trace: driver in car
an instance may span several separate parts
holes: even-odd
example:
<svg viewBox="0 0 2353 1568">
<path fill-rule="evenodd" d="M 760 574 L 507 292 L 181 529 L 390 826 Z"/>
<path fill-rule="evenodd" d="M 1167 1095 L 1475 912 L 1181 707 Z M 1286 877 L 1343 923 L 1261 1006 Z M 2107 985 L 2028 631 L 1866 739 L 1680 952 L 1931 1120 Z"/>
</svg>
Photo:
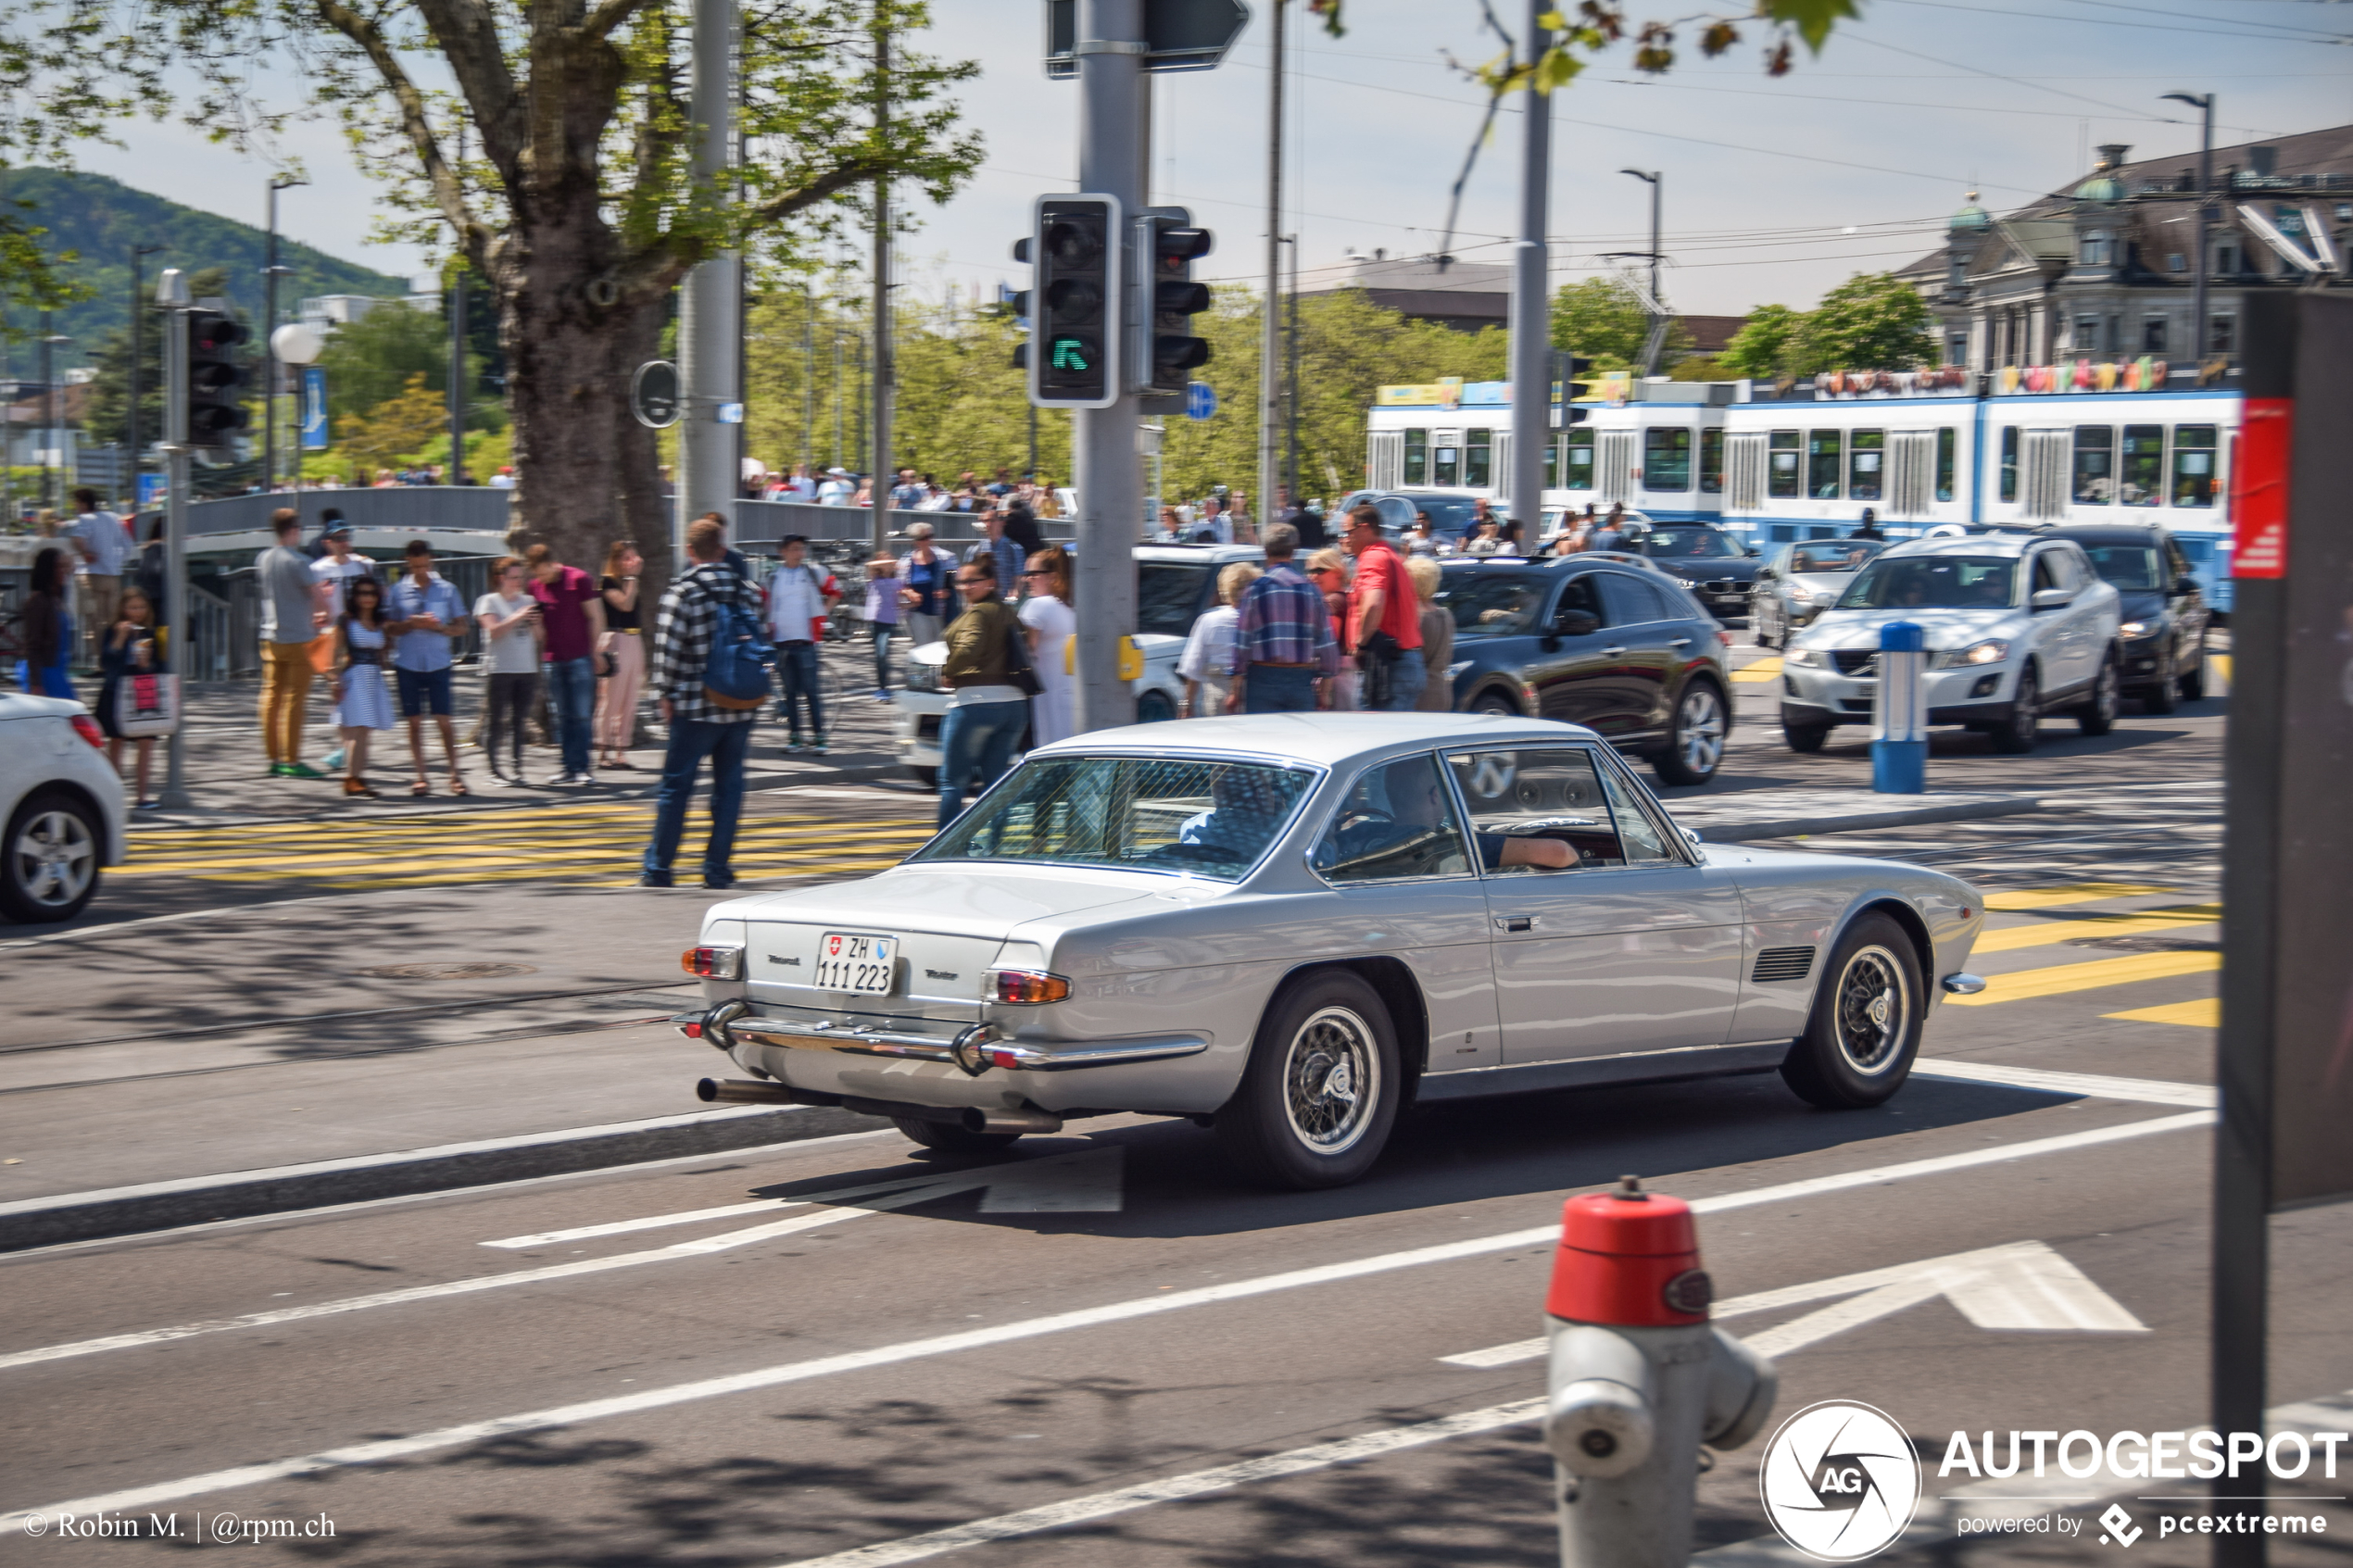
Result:
<svg viewBox="0 0 2353 1568">
<path fill-rule="evenodd" d="M 1433 775 L 1426 786 L 1391 793 L 1389 815 L 1379 815 L 1358 789 L 1343 810 L 1343 824 L 1334 837 L 1341 862 L 1348 864 L 1375 859 L 1450 829 L 1451 824 L 1439 783 Z M 1579 862 L 1577 849 L 1563 839 L 1480 833 L 1473 834 L 1483 871 L 1491 872 L 1516 867 L 1542 870 L 1572 869 Z M 1385 770 L 1384 776 L 1394 779 L 1400 770 Z"/>
</svg>

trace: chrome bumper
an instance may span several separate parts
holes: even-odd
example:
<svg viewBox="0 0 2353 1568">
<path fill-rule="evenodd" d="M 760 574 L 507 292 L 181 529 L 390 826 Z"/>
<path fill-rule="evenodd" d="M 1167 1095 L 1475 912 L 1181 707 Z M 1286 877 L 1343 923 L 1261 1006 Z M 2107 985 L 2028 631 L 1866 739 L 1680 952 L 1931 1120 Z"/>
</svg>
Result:
<svg viewBox="0 0 2353 1568">
<path fill-rule="evenodd" d="M 1966 972 L 1956 972 L 1943 977 L 1939 984 L 1944 993 L 1950 995 L 1974 995 L 1982 993 L 1985 989 L 1986 982 L 1982 977 Z"/>
<path fill-rule="evenodd" d="M 671 1020 L 683 1033 L 727 1052 L 739 1041 L 771 1047 L 950 1063 L 975 1077 L 989 1070 L 1057 1072 L 1186 1057 L 1206 1050 L 1207 1040 L 1181 1037 L 1044 1050 L 1000 1038 L 996 1025 L 985 1022 L 969 1025 L 947 1038 L 857 1026 L 837 1028 L 824 1022 L 807 1023 L 763 1018 L 740 1000 L 728 1000 L 705 1012 L 681 1013 Z"/>
</svg>

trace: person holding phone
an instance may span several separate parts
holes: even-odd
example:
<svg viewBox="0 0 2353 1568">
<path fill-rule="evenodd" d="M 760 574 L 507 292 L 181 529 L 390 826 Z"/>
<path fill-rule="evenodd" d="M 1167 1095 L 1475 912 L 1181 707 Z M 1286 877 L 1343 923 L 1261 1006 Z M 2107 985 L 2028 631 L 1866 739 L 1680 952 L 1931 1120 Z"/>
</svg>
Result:
<svg viewBox="0 0 2353 1568">
<path fill-rule="evenodd" d="M 484 637 L 485 728 L 484 746 L 492 777 L 503 784 L 524 784 L 525 727 L 535 706 L 540 679 L 542 607 L 528 590 L 525 562 L 510 555 L 493 563 L 493 590 L 480 596 L 472 608 Z M 499 762 L 500 742 L 511 734 L 512 772 L 502 771 Z"/>
</svg>

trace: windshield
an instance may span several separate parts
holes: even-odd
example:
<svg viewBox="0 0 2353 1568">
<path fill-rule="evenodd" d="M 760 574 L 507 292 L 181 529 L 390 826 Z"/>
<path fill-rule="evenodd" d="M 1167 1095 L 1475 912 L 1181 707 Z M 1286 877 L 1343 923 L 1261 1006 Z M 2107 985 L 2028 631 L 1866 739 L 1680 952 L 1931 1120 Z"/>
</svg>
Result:
<svg viewBox="0 0 2353 1568">
<path fill-rule="evenodd" d="M 1459 534 L 1464 532 L 1473 512 L 1474 501 L 1468 498 L 1427 495 L 1405 493 L 1402 496 L 1416 510 L 1428 515 L 1435 534 Z"/>
<path fill-rule="evenodd" d="M 2083 547 L 2097 575 L 2117 588 L 2153 590 L 2162 586 L 2158 556 L 2155 548 L 2134 545 L 2087 545 Z"/>
<path fill-rule="evenodd" d="M 2008 607 L 2012 598 L 2016 558 L 1931 556 L 1876 559 L 1862 571 L 1838 601 L 1837 608 L 1975 608 Z"/>
<path fill-rule="evenodd" d="M 1667 527 L 1653 529 L 1646 539 L 1646 553 L 1655 558 L 1734 558 L 1743 554 L 1726 535 L 1713 529 Z"/>
<path fill-rule="evenodd" d="M 940 836 L 911 858 L 912 861 L 966 860 L 1056 864 L 1177 872 L 1233 882 L 1247 872 L 1273 841 L 1315 778 L 1310 770 L 1260 764 L 1078 757 L 1029 760 Z"/>
<path fill-rule="evenodd" d="M 1792 574 L 1843 574 L 1854 571 L 1887 546 L 1881 542 L 1844 538 L 1793 546 L 1788 569 Z"/>
<path fill-rule="evenodd" d="M 1189 635 L 1205 595 L 1214 569 L 1207 563 L 1148 561 L 1140 565 L 1139 574 L 1138 630 L 1142 633 L 1167 634 L 1182 638 Z"/>
<path fill-rule="evenodd" d="M 1544 578 L 1515 572 L 1498 572 L 1476 567 L 1445 571 L 1433 602 L 1453 614 L 1457 639 L 1524 634 L 1534 631 L 1547 595 L 1548 583 Z"/>
</svg>

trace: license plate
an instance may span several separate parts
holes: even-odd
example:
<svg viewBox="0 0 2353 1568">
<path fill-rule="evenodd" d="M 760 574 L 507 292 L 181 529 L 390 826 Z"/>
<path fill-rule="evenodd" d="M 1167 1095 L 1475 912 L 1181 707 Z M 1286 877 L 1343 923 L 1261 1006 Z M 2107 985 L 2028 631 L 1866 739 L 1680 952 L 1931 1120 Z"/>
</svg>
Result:
<svg viewBox="0 0 2353 1568">
<path fill-rule="evenodd" d="M 820 989 L 849 993 L 886 994 L 894 989 L 896 974 L 896 938 L 841 933 L 824 933 L 819 942 L 813 984 Z"/>
</svg>

